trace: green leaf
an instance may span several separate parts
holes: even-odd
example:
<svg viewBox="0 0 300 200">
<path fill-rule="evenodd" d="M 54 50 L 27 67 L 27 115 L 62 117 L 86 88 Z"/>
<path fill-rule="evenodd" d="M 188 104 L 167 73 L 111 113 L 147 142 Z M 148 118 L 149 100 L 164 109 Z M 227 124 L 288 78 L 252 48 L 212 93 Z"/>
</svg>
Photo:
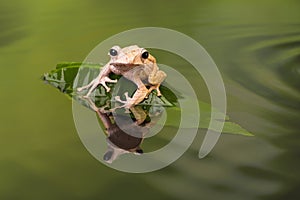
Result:
<svg viewBox="0 0 300 200">
<path fill-rule="evenodd" d="M 48 73 L 45 73 L 42 78 L 45 82 L 53 86 L 59 90 L 59 91 L 64 93 L 70 97 L 74 96 L 73 95 L 73 84 L 77 74 L 80 67 L 84 70 L 85 68 L 89 70 L 90 72 L 99 73 L 100 67 L 100 65 L 96 64 L 83 63 L 71 62 L 67 62 L 65 63 L 61 63 L 57 64 L 56 68 Z"/>
<path fill-rule="evenodd" d="M 61 92 L 74 99 L 84 106 L 91 108 L 86 101 L 81 98 L 82 94 L 79 94 L 75 91 L 73 89 L 88 83 L 98 75 L 102 66 L 98 64 L 88 63 L 66 62 L 57 64 L 56 68 L 48 73 L 45 73 L 42 78 L 45 82 L 56 88 Z M 141 106 L 159 105 L 164 107 L 168 107 L 168 119 L 165 123 L 165 125 L 178 127 L 178 116 L 180 116 L 180 109 L 178 106 L 178 101 L 177 97 L 181 95 L 175 92 L 177 91 L 172 91 L 166 86 L 161 86 L 162 97 L 158 98 L 155 92 L 151 92 L 148 98 L 140 103 Z M 107 85 L 114 91 L 116 91 L 114 95 L 118 95 L 122 96 L 125 92 L 129 92 L 130 95 L 136 90 L 136 86 L 132 82 L 125 79 L 121 79 L 121 76 L 111 74 L 110 79 L 119 79 L 119 81 L 124 81 L 120 84 L 116 84 L 108 83 Z M 200 115 L 201 113 L 199 127 L 188 127 L 191 128 L 202 128 L 206 129 L 209 127 L 211 112 L 216 112 L 215 110 L 211 111 L 211 105 L 207 103 L 199 101 Z M 235 123 L 229 121 L 229 117 L 225 116 L 223 132 L 247 136 L 252 136 L 254 135 Z M 112 94 L 106 92 L 103 86 L 99 86 L 96 91 L 96 94 L 93 100 L 98 108 L 106 105 L 107 101 L 111 99 Z M 214 123 L 222 123 L 216 119 L 215 119 Z M 126 87 L 120 87 L 122 85 L 126 84 Z M 80 74 L 78 75 L 79 70 L 80 70 Z"/>
</svg>

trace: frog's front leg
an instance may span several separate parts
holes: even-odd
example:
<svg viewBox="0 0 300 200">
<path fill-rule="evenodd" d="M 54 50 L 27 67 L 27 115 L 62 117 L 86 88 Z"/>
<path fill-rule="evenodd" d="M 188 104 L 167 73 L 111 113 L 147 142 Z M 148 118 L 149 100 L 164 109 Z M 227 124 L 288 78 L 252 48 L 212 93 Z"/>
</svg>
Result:
<svg viewBox="0 0 300 200">
<path fill-rule="evenodd" d="M 80 91 L 79 92 L 88 88 L 89 88 L 89 90 L 85 97 L 89 97 L 90 95 L 95 89 L 100 83 L 106 90 L 108 93 L 110 90 L 110 89 L 106 84 L 106 82 L 112 83 L 116 83 L 118 81 L 116 80 L 111 80 L 108 76 L 111 71 L 109 67 L 109 65 L 105 65 L 97 77 L 93 80 L 87 85 L 76 89 L 78 90 L 76 91 Z"/>
<path fill-rule="evenodd" d="M 165 80 L 166 76 L 167 76 L 165 72 L 162 71 L 157 69 L 158 70 L 154 70 L 149 74 L 148 81 L 152 86 L 149 89 L 148 93 L 149 95 L 152 90 L 156 90 L 157 92 L 157 96 L 161 96 L 161 93 L 159 89 L 161 83 Z"/>
</svg>

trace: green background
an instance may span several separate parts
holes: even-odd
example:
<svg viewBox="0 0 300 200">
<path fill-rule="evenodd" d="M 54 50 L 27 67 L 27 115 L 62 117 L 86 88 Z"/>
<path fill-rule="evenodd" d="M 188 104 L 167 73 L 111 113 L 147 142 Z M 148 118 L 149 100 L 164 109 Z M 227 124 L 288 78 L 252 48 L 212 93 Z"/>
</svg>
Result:
<svg viewBox="0 0 300 200">
<path fill-rule="evenodd" d="M 190 1 L 98 1 L 94 0 L 80 1 L 49 1 L 11 1 L 1 0 L 0 5 L 0 72 L 1 76 L 0 125 L 0 199 L 172 199 L 296 199 L 300 197 L 299 153 L 300 45 L 300 2 L 295 0 L 279 1 L 240 1 L 236 0 Z M 147 174 L 128 174 L 116 171 L 103 165 L 91 156 L 81 143 L 76 131 L 73 120 L 70 100 L 40 80 L 42 74 L 51 70 L 60 61 L 83 61 L 87 54 L 99 43 L 114 34 L 130 29 L 145 26 L 155 26 L 173 29 L 188 35 L 202 44 L 215 61 L 224 79 L 228 100 L 228 114 L 232 120 L 255 134 L 255 138 L 227 134 L 223 135 L 210 155 L 202 160 L 196 159 L 204 131 L 199 129 L 199 136 L 188 151 L 177 161 L 165 169 Z M 158 51 L 154 51 L 156 58 L 162 63 L 172 66 L 194 81 L 199 81 L 200 77 L 194 76 L 191 67 L 185 67 L 185 60 Z M 201 100 L 209 102 L 209 96 L 203 84 L 193 86 Z"/>
</svg>

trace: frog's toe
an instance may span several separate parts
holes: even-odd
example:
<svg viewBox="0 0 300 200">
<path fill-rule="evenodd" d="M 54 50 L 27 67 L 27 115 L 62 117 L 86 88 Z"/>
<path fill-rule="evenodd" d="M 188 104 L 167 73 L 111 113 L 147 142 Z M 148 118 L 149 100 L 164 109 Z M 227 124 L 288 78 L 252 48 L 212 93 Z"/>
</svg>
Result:
<svg viewBox="0 0 300 200">
<path fill-rule="evenodd" d="M 118 80 L 116 79 L 113 80 L 108 77 L 104 77 L 103 80 L 105 82 L 113 83 L 117 83 Z"/>
<path fill-rule="evenodd" d="M 126 92 L 124 93 L 126 100 L 130 99 L 129 94 L 128 96 L 128 92 Z"/>
<path fill-rule="evenodd" d="M 115 100 L 119 102 L 122 102 L 122 99 L 121 101 L 120 96 L 115 96 Z"/>
<path fill-rule="evenodd" d="M 120 96 L 115 96 L 115 100 L 121 103 L 126 104 L 127 102 L 128 101 L 121 100 Z"/>
<path fill-rule="evenodd" d="M 163 96 L 162 95 L 160 90 L 159 87 L 156 87 L 157 95 L 159 97 Z"/>
</svg>

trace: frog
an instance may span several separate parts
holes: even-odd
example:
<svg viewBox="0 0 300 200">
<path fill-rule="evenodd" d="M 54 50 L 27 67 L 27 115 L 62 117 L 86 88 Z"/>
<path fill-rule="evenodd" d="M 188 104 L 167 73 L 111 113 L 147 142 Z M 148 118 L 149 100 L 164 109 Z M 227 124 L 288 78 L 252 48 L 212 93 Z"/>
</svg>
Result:
<svg viewBox="0 0 300 200">
<path fill-rule="evenodd" d="M 117 75 L 121 75 L 127 79 L 131 81 L 137 86 L 137 89 L 131 98 L 126 93 L 125 96 L 126 100 L 121 100 L 119 95 L 114 98 L 125 105 L 122 107 L 129 108 L 138 104 L 146 98 L 150 94 L 152 90 L 157 90 L 157 96 L 161 96 L 161 92 L 159 88 L 161 84 L 166 78 L 167 76 L 165 72 L 159 69 L 156 62 L 156 58 L 149 53 L 145 48 L 140 47 L 137 45 L 133 45 L 122 48 L 116 44 L 109 50 L 108 54 L 110 58 L 109 62 L 104 66 L 97 77 L 85 86 L 76 89 L 80 92 L 80 91 L 84 90 L 89 89 L 87 93 L 84 97 L 89 97 L 93 91 L 97 88 L 98 85 L 102 85 L 105 88 L 106 92 L 110 92 L 110 88 L 105 83 L 117 83 L 117 79 L 113 80 L 109 78 L 109 74 L 113 73 Z"/>
</svg>

